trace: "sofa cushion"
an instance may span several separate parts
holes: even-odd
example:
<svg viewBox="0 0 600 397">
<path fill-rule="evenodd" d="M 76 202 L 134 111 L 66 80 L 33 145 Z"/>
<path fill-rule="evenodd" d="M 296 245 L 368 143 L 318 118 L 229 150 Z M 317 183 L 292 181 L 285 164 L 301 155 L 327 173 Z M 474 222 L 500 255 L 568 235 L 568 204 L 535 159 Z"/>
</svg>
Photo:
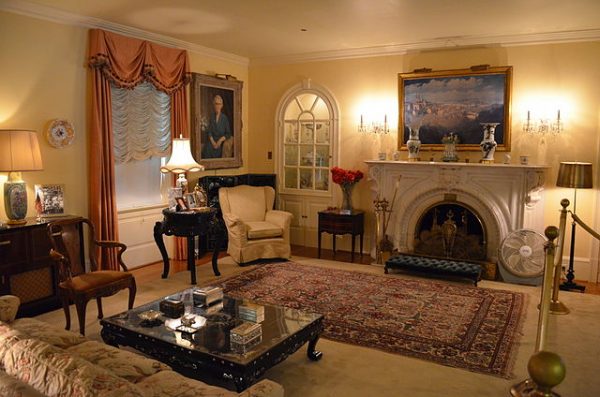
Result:
<svg viewBox="0 0 600 397">
<path fill-rule="evenodd" d="M 7 322 L 12 322 L 15 318 L 20 304 L 20 300 L 17 296 L 11 295 L 0 296 L 0 321 Z"/>
<path fill-rule="evenodd" d="M 6 373 L 28 384 L 47 396 L 87 396 L 120 397 L 124 396 L 139 397 L 145 396 L 136 386 L 100 367 L 92 364 L 64 350 L 35 339 L 25 339 L 14 344 L 7 352 L 4 360 Z"/>
<path fill-rule="evenodd" d="M 238 396 L 237 393 L 218 387 L 208 385 L 202 382 L 187 378 L 173 371 L 162 371 L 143 380 L 136 385 L 149 397 L 196 397 L 200 396 L 205 397 L 228 397 Z"/>
<path fill-rule="evenodd" d="M 131 382 L 136 383 L 149 376 L 153 375 L 158 372 L 171 369 L 169 366 L 158 361 L 124 350 L 119 349 L 96 341 L 89 341 L 69 348 L 68 347 L 67 351 L 103 368 L 107 369 L 114 374 Z"/>
<path fill-rule="evenodd" d="M 265 221 L 251 221 L 249 222 L 245 222 L 248 228 L 247 231 L 247 235 L 248 239 L 255 239 L 270 238 L 279 237 L 283 235 L 283 230 L 282 228 Z"/>
<path fill-rule="evenodd" d="M 16 329 L 20 331 L 30 338 L 37 339 L 60 348 L 67 348 L 88 341 L 85 337 L 73 332 L 65 330 L 44 322 L 31 318 L 22 318 L 17 320 L 11 325 Z"/>
<path fill-rule="evenodd" d="M 44 395 L 40 393 L 32 387 L 21 381 L 16 378 L 10 376 L 4 372 L 0 370 L 0 396 L 5 397 L 44 397 Z"/>
</svg>

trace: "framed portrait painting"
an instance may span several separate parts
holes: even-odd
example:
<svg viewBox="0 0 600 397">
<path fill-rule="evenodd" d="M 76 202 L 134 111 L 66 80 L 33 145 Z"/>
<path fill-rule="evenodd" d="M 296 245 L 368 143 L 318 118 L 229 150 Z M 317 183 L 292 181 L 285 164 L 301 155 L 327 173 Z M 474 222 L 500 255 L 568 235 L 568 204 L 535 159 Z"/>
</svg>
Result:
<svg viewBox="0 0 600 397">
<path fill-rule="evenodd" d="M 443 150 L 442 139 L 452 133 L 458 137 L 458 147 L 463 150 L 481 150 L 479 145 L 483 138 L 483 130 L 482 123 L 499 123 L 494 133 L 498 151 L 510 151 L 510 110 L 512 66 L 491 67 L 484 66 L 465 69 L 434 71 L 420 70 L 409 73 L 398 74 L 399 92 L 399 149 L 406 149 L 406 143 L 409 138 L 410 129 L 419 131 L 419 138 L 422 150 Z"/>
<path fill-rule="evenodd" d="M 196 161 L 208 169 L 237 168 L 242 166 L 241 148 L 242 112 L 242 94 L 243 82 L 228 78 L 224 79 L 202 74 L 192 73 L 191 102 L 192 129 L 191 138 L 192 152 Z"/>
</svg>

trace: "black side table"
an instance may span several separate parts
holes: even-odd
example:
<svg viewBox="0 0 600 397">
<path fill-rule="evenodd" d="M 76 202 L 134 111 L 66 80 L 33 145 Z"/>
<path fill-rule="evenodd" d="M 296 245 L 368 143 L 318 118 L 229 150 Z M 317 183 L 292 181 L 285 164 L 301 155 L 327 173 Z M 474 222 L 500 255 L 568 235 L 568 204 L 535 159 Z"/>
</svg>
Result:
<svg viewBox="0 0 600 397">
<path fill-rule="evenodd" d="M 168 209 L 163 209 L 163 221 L 155 223 L 154 230 L 154 239 L 162 255 L 164 268 L 162 278 L 168 277 L 170 267 L 168 255 L 163 240 L 163 235 L 182 237 L 187 237 L 187 261 L 188 269 L 191 274 L 191 284 L 196 284 L 195 247 L 195 236 L 206 236 L 210 235 L 215 237 L 219 243 L 214 245 L 212 260 L 213 271 L 216 276 L 220 276 L 217 263 L 219 251 L 220 243 L 224 235 L 224 226 L 217 216 L 217 210 L 214 208 L 210 208 L 205 211 L 172 211 Z"/>
<path fill-rule="evenodd" d="M 351 234 L 352 236 L 352 242 L 351 261 L 354 262 L 355 240 L 356 235 L 360 235 L 360 253 L 362 256 L 363 245 L 364 223 L 364 211 L 354 210 L 349 214 L 343 214 L 338 210 L 318 211 L 318 257 L 321 258 L 321 235 L 324 231 L 333 235 L 333 250 L 335 256 L 336 250 L 336 235 Z"/>
</svg>

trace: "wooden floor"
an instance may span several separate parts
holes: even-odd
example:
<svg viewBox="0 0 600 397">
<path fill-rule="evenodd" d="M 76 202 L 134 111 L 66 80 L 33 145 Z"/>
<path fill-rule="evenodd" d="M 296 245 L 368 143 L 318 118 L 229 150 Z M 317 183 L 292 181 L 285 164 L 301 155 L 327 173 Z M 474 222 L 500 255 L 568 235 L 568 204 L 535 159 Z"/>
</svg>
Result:
<svg viewBox="0 0 600 397">
<path fill-rule="evenodd" d="M 141 267 L 133 270 L 137 283 L 151 282 L 161 276 L 163 269 L 162 262 L 156 263 Z M 351 257 L 350 252 L 338 250 L 335 254 L 332 250 L 326 249 L 321 249 L 321 259 L 325 259 L 343 262 L 351 262 Z M 292 245 L 292 255 L 311 258 L 318 258 L 318 249 L 313 247 L 296 246 Z M 585 293 L 593 295 L 600 295 L 600 284 L 577 280 L 577 284 L 580 284 L 586 287 Z M 368 265 L 374 261 L 368 254 L 359 255 L 355 253 L 354 259 L 354 263 Z M 211 258 L 212 253 L 209 252 L 196 261 L 197 265 L 205 265 L 210 266 Z M 180 268 L 185 268 L 185 262 L 181 261 L 171 260 L 171 269 Z M 221 253 L 220 258 L 227 254 Z"/>
</svg>

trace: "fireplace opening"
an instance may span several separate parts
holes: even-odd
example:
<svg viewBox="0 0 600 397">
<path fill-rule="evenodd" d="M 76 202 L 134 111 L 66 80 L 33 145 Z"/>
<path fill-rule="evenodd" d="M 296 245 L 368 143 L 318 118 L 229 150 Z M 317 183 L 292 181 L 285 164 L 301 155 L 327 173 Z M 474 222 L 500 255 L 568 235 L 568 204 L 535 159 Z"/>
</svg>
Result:
<svg viewBox="0 0 600 397">
<path fill-rule="evenodd" d="M 480 216 L 472 209 L 462 203 L 445 201 L 436 204 L 426 209 L 417 222 L 414 237 L 414 253 L 447 258 L 470 260 L 487 260 L 487 253 L 486 232 Z"/>
</svg>

